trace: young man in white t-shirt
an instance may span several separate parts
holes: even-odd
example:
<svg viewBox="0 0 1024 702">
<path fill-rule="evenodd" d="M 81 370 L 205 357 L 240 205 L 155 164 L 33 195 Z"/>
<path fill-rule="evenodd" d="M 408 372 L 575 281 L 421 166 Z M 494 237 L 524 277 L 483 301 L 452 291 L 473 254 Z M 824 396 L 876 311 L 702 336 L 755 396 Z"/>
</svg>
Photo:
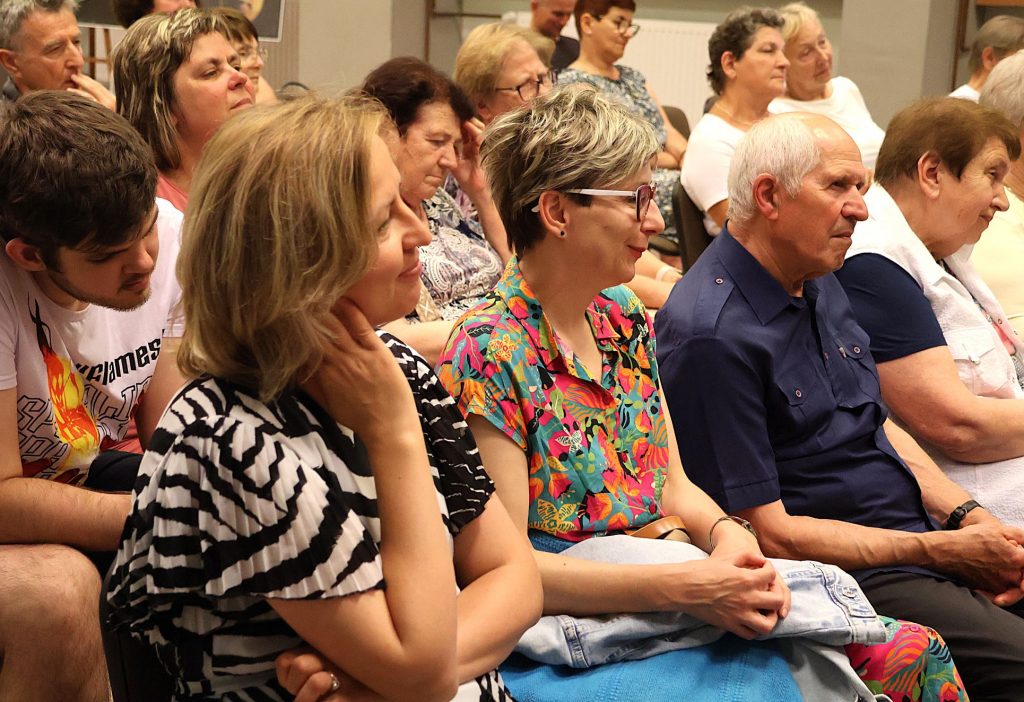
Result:
<svg viewBox="0 0 1024 702">
<path fill-rule="evenodd" d="M 180 295 L 174 271 L 182 215 L 154 197 L 156 173 L 149 147 L 124 119 L 86 99 L 66 92 L 38 92 L 0 107 L 0 234 L 6 247 L 0 257 L 0 650 L 4 654 L 0 680 L 0 700 L 107 700 L 108 691 L 97 609 L 101 575 L 89 559 L 100 565 L 117 546 L 130 505 L 130 493 L 141 456 L 133 432 L 144 447 L 169 398 L 183 384 L 174 364 L 174 340 L 181 332 L 175 309 Z"/>
</svg>

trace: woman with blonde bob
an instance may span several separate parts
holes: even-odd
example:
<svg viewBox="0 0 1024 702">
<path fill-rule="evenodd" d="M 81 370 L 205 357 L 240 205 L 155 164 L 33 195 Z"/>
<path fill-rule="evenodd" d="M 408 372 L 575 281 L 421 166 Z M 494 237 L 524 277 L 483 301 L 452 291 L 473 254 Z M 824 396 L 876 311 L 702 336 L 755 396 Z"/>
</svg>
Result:
<svg viewBox="0 0 1024 702">
<path fill-rule="evenodd" d="M 374 326 L 401 315 L 419 292 L 418 249 L 430 236 L 399 196 L 399 175 L 379 134 L 386 120 L 380 107 L 362 100 L 309 98 L 240 115 L 211 139 L 198 169 L 178 267 L 187 324 L 178 357 L 181 370 L 192 379 L 167 409 L 146 455 L 110 583 L 111 621 L 152 645 L 174 679 L 179 698 L 291 700 L 297 645 L 311 646 L 326 669 L 304 680 L 312 697 L 338 691 L 389 699 L 448 700 L 457 694 L 490 701 L 508 698 L 495 668 L 540 610 L 537 571 L 483 471 L 473 442 L 455 406 L 419 355 Z"/>
<path fill-rule="evenodd" d="M 111 56 L 119 112 L 140 132 L 153 150 L 158 170 L 157 197 L 168 200 L 183 213 L 187 204 L 193 173 L 208 140 L 228 118 L 254 104 L 255 88 L 242 69 L 241 59 L 231 43 L 229 30 L 222 16 L 201 9 L 182 9 L 172 14 L 152 13 L 133 23 Z"/>
</svg>

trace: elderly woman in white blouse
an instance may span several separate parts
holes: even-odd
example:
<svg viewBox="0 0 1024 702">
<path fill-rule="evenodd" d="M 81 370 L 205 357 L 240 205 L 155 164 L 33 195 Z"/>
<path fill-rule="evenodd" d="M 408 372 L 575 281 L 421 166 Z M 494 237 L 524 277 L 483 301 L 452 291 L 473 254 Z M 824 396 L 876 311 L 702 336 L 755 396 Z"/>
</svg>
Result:
<svg viewBox="0 0 1024 702">
<path fill-rule="evenodd" d="M 833 77 L 833 49 L 816 11 L 801 2 L 794 2 L 778 9 L 785 22 L 782 32 L 785 41 L 784 52 L 790 63 L 787 74 L 785 95 L 773 101 L 768 108 L 773 114 L 796 111 L 817 113 L 829 117 L 850 134 L 860 149 L 865 168 L 874 169 L 880 147 L 885 135 L 884 130 L 875 123 L 856 84 L 846 77 Z"/>
</svg>

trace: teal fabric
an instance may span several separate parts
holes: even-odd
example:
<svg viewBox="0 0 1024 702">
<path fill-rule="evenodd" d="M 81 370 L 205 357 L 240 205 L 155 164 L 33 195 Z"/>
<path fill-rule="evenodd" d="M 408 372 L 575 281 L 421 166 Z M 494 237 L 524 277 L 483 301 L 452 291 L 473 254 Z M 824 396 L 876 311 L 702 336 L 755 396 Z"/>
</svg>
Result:
<svg viewBox="0 0 1024 702">
<path fill-rule="evenodd" d="M 520 656 L 511 657 L 500 669 L 505 684 L 519 702 L 595 702 L 599 701 L 634 702 L 748 702 L 756 701 L 798 702 L 803 699 L 784 658 L 773 641 L 746 642 L 730 634 L 715 643 L 697 648 L 673 651 L 642 660 L 622 662 L 586 669 L 538 664 Z"/>
</svg>

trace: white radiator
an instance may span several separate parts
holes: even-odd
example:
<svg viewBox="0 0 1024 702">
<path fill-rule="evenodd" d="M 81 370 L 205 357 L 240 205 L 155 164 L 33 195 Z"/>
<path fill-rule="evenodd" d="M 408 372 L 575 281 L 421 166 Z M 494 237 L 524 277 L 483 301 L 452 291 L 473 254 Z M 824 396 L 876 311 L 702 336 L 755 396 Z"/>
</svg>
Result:
<svg viewBox="0 0 1024 702">
<path fill-rule="evenodd" d="M 641 27 L 640 32 L 629 43 L 621 62 L 642 72 L 646 77 L 649 85 L 663 105 L 672 105 L 683 109 L 692 128 L 703 113 L 704 102 L 712 93 L 706 77 L 708 62 L 708 41 L 716 25 L 711 23 L 687 22 L 638 18 L 634 21 Z M 529 26 L 530 12 L 514 12 L 516 23 Z M 569 36 L 577 37 L 574 22 L 570 21 L 563 32 Z"/>
</svg>

